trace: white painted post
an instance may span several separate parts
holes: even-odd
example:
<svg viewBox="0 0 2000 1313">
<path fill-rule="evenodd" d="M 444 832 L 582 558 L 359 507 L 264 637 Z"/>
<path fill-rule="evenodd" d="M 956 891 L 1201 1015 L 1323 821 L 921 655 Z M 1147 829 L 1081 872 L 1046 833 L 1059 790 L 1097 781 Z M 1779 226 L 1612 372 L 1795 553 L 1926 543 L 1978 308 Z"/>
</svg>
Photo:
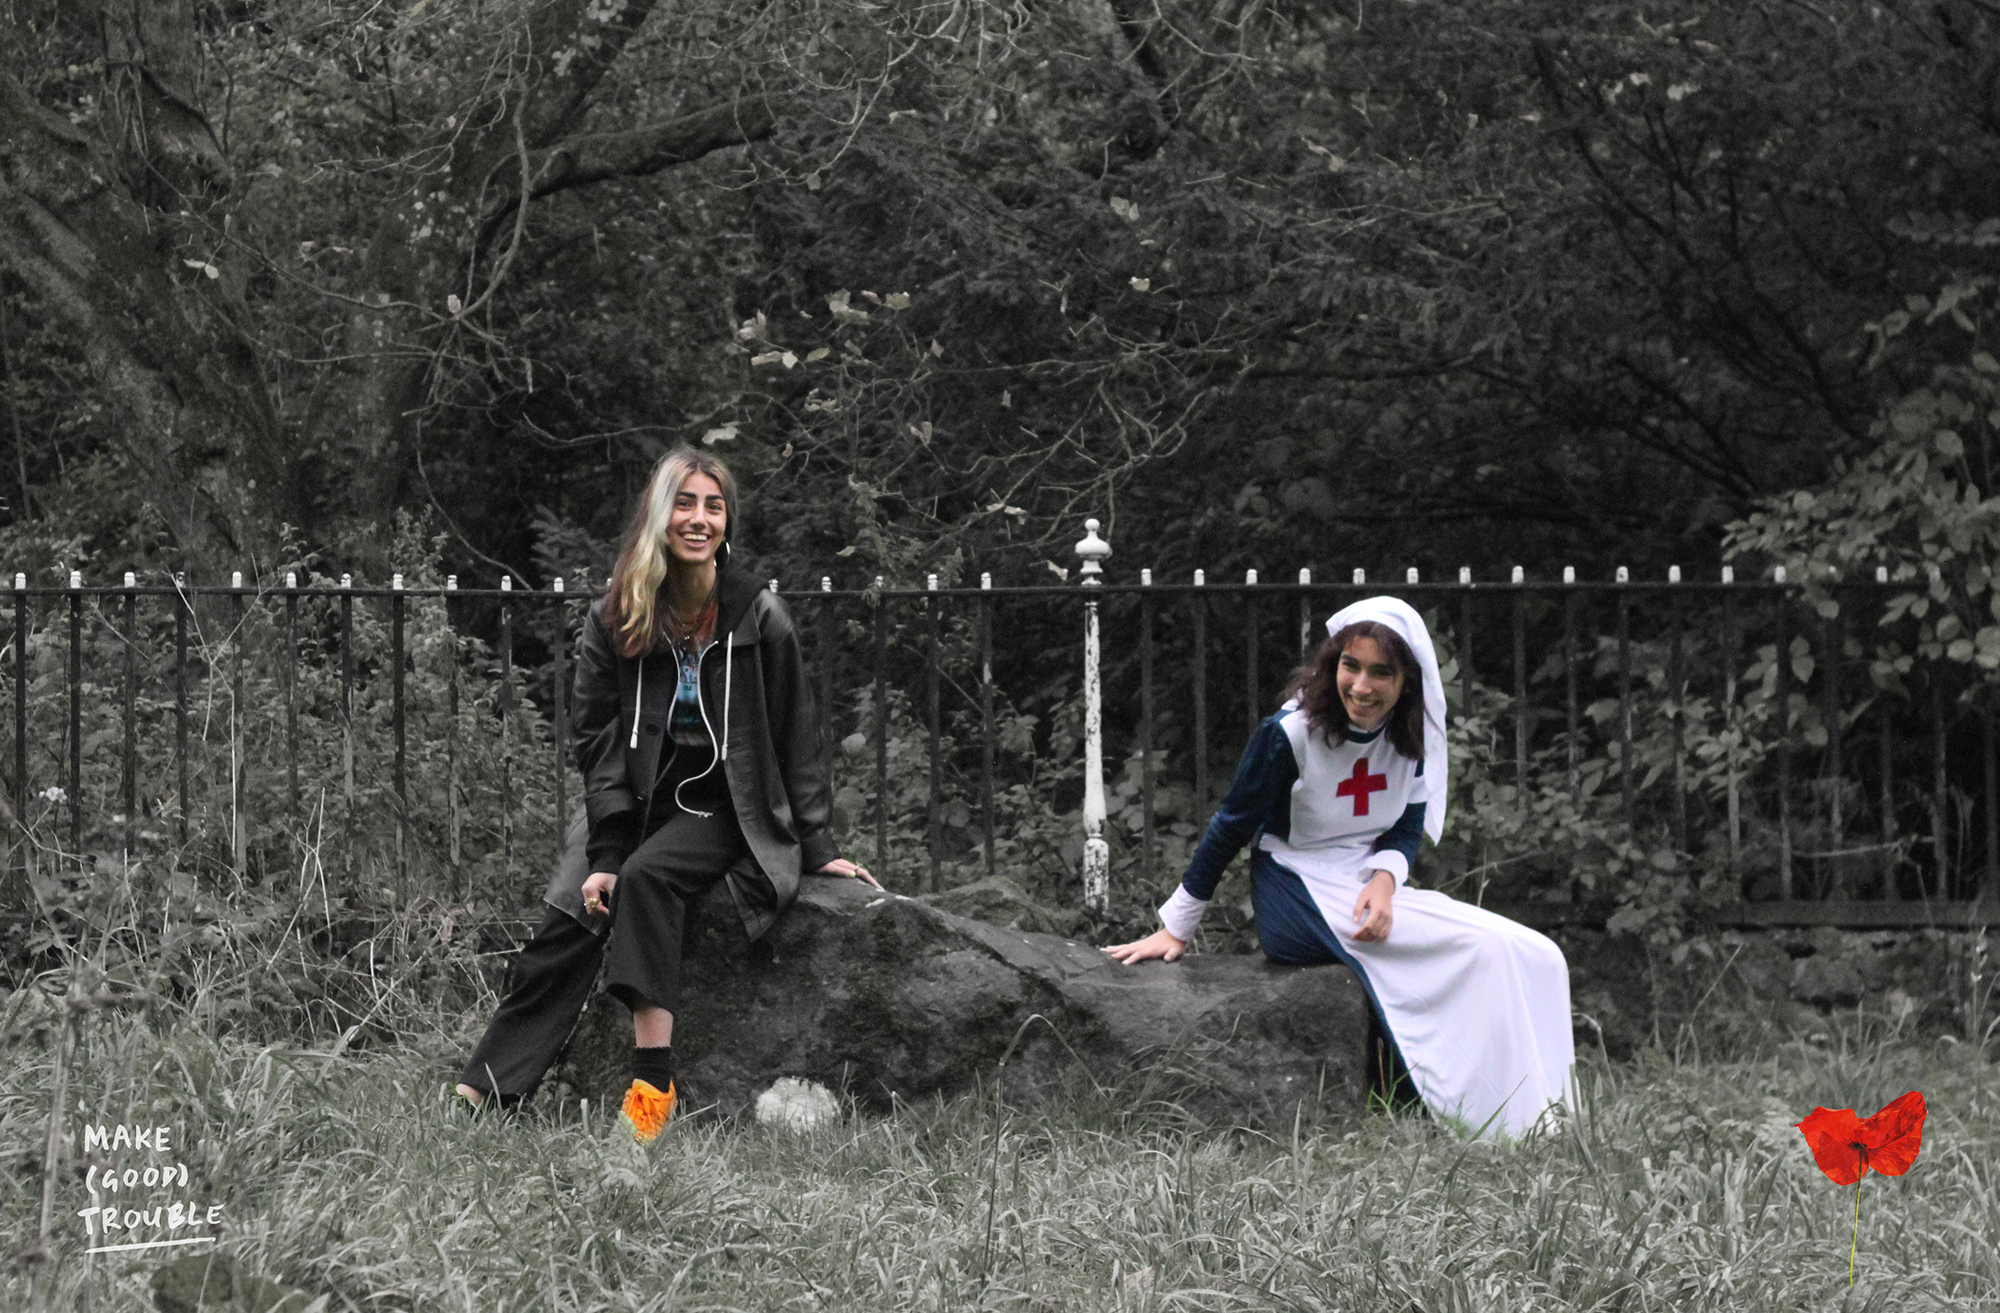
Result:
<svg viewBox="0 0 2000 1313">
<path fill-rule="evenodd" d="M 1109 850 L 1102 833 L 1107 812 L 1103 780 L 1102 712 L 1098 602 L 1093 594 L 1086 594 L 1084 649 L 1085 745 L 1083 817 L 1085 839 L 1083 861 L 1084 904 L 1089 911 L 1100 913 L 1109 912 Z M 1075 545 L 1075 552 L 1082 560 L 1080 586 L 1093 590 L 1101 585 L 1101 561 L 1111 555 L 1111 545 L 1098 536 L 1099 520 L 1086 519 L 1086 536 Z"/>
</svg>

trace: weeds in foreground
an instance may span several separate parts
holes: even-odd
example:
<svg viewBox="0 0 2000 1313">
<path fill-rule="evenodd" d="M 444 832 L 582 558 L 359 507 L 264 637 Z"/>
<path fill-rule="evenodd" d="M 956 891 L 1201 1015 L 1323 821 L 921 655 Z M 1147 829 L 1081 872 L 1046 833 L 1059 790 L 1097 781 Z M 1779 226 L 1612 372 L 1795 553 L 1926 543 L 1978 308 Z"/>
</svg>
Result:
<svg viewBox="0 0 2000 1313">
<path fill-rule="evenodd" d="M 53 1307 L 150 1308 L 150 1274 L 180 1251 L 85 1255 L 86 1171 L 148 1162 L 146 1153 L 84 1149 L 77 1125 L 167 1125 L 193 1201 L 223 1207 L 223 1252 L 338 1309 L 1341 1309 L 1980 1309 L 2000 1298 L 2000 1099 L 1991 1065 L 1969 1045 L 1894 1045 L 1853 1034 L 1830 1049 L 1798 1044 L 1757 1062 L 1682 1064 L 1654 1052 L 1630 1065 L 1585 1058 L 1576 1111 L 1525 1143 L 1463 1142 L 1421 1119 L 1381 1117 L 1287 1134 L 1189 1130 L 1168 1111 L 1130 1109 L 1105 1096 L 1024 1112 L 980 1097 L 886 1116 L 849 1111 L 839 1122 L 798 1134 L 696 1113 L 642 1151 L 617 1139 L 612 1109 L 551 1102 L 510 1118 L 466 1118 L 446 1092 L 476 1016 L 417 1041 L 341 1055 L 215 1037 L 157 1014 L 104 1016 L 81 1037 L 70 1076 L 69 1147 L 55 1185 L 57 1226 L 47 1275 Z M 1924 1163 L 1886 1187 L 1862 1224 L 1865 1264 L 1851 1293 L 1844 1278 L 1847 1223 L 1791 1124 L 1816 1103 L 1872 1106 L 1911 1086 L 1932 1096 Z M 59 1058 L 53 1041 L 0 1051 L 0 1133 L 18 1158 L 0 1186 L 9 1252 L 32 1246 L 42 1190 L 38 1146 Z M 53 980 L 8 999 L 5 1022 L 16 1037 L 62 1024 L 63 986 Z M 24 1306 L 30 1274 L 19 1267 L 0 1279 L 0 1306 Z"/>
</svg>

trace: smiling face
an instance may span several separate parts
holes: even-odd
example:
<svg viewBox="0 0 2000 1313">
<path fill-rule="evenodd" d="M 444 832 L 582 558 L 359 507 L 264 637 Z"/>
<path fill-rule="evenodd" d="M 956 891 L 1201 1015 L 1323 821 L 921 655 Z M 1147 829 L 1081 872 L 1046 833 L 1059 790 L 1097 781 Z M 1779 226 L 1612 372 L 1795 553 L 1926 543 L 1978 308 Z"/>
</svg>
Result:
<svg viewBox="0 0 2000 1313">
<path fill-rule="evenodd" d="M 1353 638 L 1340 655 L 1336 678 L 1338 692 L 1352 727 L 1365 732 L 1378 729 L 1401 697 L 1404 677 L 1377 639 L 1363 635 Z"/>
<path fill-rule="evenodd" d="M 727 529 L 727 508 L 723 491 L 714 478 L 698 472 L 689 474 L 675 495 L 666 536 L 668 550 L 675 561 L 688 566 L 697 566 L 712 561 Z"/>
</svg>

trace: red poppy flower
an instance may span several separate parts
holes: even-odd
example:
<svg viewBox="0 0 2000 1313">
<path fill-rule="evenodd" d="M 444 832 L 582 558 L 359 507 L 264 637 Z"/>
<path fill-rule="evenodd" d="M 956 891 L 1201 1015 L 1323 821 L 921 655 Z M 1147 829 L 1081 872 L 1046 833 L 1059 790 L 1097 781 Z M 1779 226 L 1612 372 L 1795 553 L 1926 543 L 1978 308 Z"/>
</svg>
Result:
<svg viewBox="0 0 2000 1313">
<path fill-rule="evenodd" d="M 1856 1186 L 1854 1236 L 1850 1249 L 1850 1285 L 1854 1278 L 1854 1266 L 1858 1237 L 1860 1179 L 1871 1169 L 1891 1176 L 1907 1173 L 1918 1155 L 1927 1107 L 1921 1092 L 1911 1091 L 1888 1104 L 1868 1119 L 1859 1119 L 1852 1110 L 1818 1107 L 1797 1125 L 1806 1138 L 1818 1166 L 1835 1184 Z"/>
<path fill-rule="evenodd" d="M 1885 1174 L 1902 1175 L 1912 1166 L 1920 1150 L 1922 1126 L 1928 1109 L 1920 1092 L 1912 1091 L 1896 1099 L 1868 1119 L 1860 1120 L 1852 1110 L 1819 1108 L 1797 1125 L 1805 1136 L 1819 1168 L 1838 1185 L 1856 1184 L 1871 1169 Z"/>
</svg>

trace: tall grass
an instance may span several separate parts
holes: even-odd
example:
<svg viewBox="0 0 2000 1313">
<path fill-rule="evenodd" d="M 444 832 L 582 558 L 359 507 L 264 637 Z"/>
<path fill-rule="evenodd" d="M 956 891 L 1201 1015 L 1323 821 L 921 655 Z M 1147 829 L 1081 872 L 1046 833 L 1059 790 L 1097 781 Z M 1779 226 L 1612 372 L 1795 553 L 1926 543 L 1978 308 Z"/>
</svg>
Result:
<svg viewBox="0 0 2000 1313">
<path fill-rule="evenodd" d="M 224 1251 L 252 1270 L 310 1290 L 325 1309 L 1010 1309 L 1589 1310 L 1992 1309 L 2000 1299 L 2000 1101 L 1993 1065 L 1969 1044 L 1906 1045 L 1851 1027 L 1833 1046 L 1791 1045 L 1757 1062 L 1678 1063 L 1657 1053 L 1623 1066 L 1585 1057 L 1576 1112 L 1523 1143 L 1465 1142 L 1421 1119 L 1379 1117 L 1276 1134 L 1192 1127 L 1170 1107 L 1129 1107 L 1108 1091 L 1028 1112 L 979 1097 L 790 1133 L 695 1112 L 644 1151 L 621 1140 L 605 1109 L 552 1101 L 511 1118 L 464 1116 L 446 1092 L 479 1017 L 447 1018 L 429 1036 L 342 1055 L 213 1036 L 182 1013 L 98 1014 L 75 1053 L 69 1122 L 168 1124 L 198 1197 L 225 1207 Z M 10 1253 L 32 1245 L 42 1186 L 38 1147 L 57 1066 L 61 982 L 17 991 L 3 1010 L 16 1042 L 0 1054 L 0 1132 L 15 1167 L 0 1179 L 0 1212 Z M 1817 1104 L 1871 1110 L 1907 1088 L 1923 1089 L 1932 1104 L 1923 1155 L 1905 1178 L 1870 1177 L 1863 1187 L 1858 1281 L 1846 1284 L 1852 1194 L 1821 1177 L 1792 1124 Z M 85 1257 L 81 1144 L 58 1179 L 51 1308 L 148 1308 L 151 1271 L 185 1251 Z M 17 1267 L 0 1280 L 0 1307 L 26 1307 L 29 1276 Z"/>
</svg>

